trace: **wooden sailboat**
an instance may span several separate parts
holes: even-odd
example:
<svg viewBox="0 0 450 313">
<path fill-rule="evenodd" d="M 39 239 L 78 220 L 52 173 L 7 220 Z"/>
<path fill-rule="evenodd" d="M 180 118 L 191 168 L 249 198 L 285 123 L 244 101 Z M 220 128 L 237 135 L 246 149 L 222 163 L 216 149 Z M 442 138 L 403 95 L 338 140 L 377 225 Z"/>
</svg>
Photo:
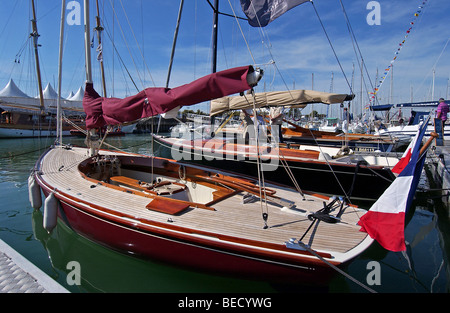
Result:
<svg viewBox="0 0 450 313">
<path fill-rule="evenodd" d="M 394 136 L 384 135 L 364 134 L 342 133 L 338 133 L 314 130 L 307 129 L 288 121 L 285 121 L 291 126 L 282 128 L 282 132 L 283 138 L 287 141 L 306 144 L 314 144 L 316 143 L 323 146 L 339 146 L 346 145 L 353 150 L 359 152 L 373 152 L 377 151 L 384 152 L 388 152 L 403 151 L 409 143 L 409 138 L 399 138 Z"/>
<path fill-rule="evenodd" d="M 391 170 L 399 160 L 397 157 L 377 156 L 366 154 L 342 153 L 341 149 L 337 148 L 295 144 L 285 145 L 287 144 L 266 145 L 258 147 L 231 139 L 216 138 L 210 139 L 188 139 L 153 135 L 155 140 L 159 145 L 159 153 L 166 157 L 171 157 L 188 163 L 205 165 L 223 169 L 232 169 L 237 172 L 251 176 L 257 177 L 258 160 L 264 164 L 264 176 L 269 180 L 294 187 L 298 185 L 299 189 L 331 195 L 342 196 L 352 200 L 374 201 L 382 194 L 395 178 Z"/>
<path fill-rule="evenodd" d="M 306 194 L 304 200 L 293 188 L 267 183 L 262 190 L 254 179 L 205 167 L 191 166 L 171 160 L 102 150 L 98 156 L 88 157 L 88 149 L 62 146 L 49 150 L 37 162 L 33 177 L 45 195 L 45 224 L 49 231 L 55 224 L 51 216 L 52 207 L 57 208 L 57 216 L 79 234 L 108 247 L 141 257 L 155 259 L 204 271 L 250 277 L 254 279 L 306 282 L 323 282 L 334 276 L 334 271 L 314 254 L 337 266 L 346 264 L 367 248 L 373 241 L 355 225 L 364 211 L 330 198 Z"/>
<path fill-rule="evenodd" d="M 208 167 L 195 166 L 169 159 L 99 149 L 94 141 L 95 129 L 113 121 L 124 122 L 169 111 L 179 105 L 187 105 L 247 90 L 257 82 L 258 73 L 248 66 L 218 72 L 177 88 L 151 88 L 125 99 L 101 98 L 95 91 L 91 82 L 89 60 L 87 56 L 87 81 L 84 101 L 91 144 L 86 148 L 57 145 L 51 148 L 40 157 L 29 180 L 30 201 L 35 209 L 42 207 L 41 190 L 46 198 L 44 202 L 44 225 L 49 232 L 56 226 L 58 220 L 67 224 L 77 233 L 103 245 L 133 255 L 211 272 L 270 281 L 286 281 L 323 283 L 336 274 L 332 267 L 345 265 L 371 245 L 372 239 L 360 230 L 356 223 L 365 212 L 338 199 L 305 193 L 302 197 L 294 188 Z M 90 38 L 86 24 L 86 39 Z M 85 11 L 89 1 L 85 0 Z"/>
<path fill-rule="evenodd" d="M 243 131 L 233 134 L 225 133 L 223 139 L 216 135 L 212 138 L 203 132 L 204 138 L 191 138 L 192 133 L 186 133 L 180 137 L 170 137 L 159 135 L 154 135 L 155 140 L 160 146 L 160 152 L 165 156 L 192 163 L 212 166 L 223 169 L 230 169 L 248 175 L 257 177 L 256 164 L 260 161 L 264 163 L 264 174 L 267 179 L 280 183 L 292 186 L 297 186 L 304 190 L 340 196 L 353 200 L 376 201 L 396 177 L 390 170 L 398 162 L 398 158 L 394 156 L 377 156 L 365 154 L 356 154 L 350 149 L 341 149 L 345 145 L 344 138 L 338 139 L 342 147 L 330 146 L 324 146 L 315 142 L 321 140 L 320 136 L 316 139 L 312 133 L 308 144 L 302 144 L 285 142 L 285 131 L 283 135 L 283 142 L 279 142 L 276 132 L 279 125 L 269 125 L 267 132 L 272 131 L 271 139 L 259 135 L 263 133 L 254 129 L 254 122 L 246 115 L 247 127 Z M 306 90 L 293 90 L 284 92 L 268 92 L 255 95 L 254 99 L 247 96 L 225 97 L 211 101 L 211 115 L 239 109 L 244 110 L 263 107 L 270 107 L 276 110 L 285 106 L 305 106 L 309 103 L 339 103 L 352 98 L 352 95 L 328 93 Z M 256 141 L 257 132 L 261 145 L 257 148 Z"/>
</svg>

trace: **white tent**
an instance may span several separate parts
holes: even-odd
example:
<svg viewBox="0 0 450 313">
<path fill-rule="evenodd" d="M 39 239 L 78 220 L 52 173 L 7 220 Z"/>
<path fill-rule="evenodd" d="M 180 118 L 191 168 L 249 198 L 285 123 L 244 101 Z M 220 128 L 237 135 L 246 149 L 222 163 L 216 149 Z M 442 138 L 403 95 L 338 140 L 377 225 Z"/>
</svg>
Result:
<svg viewBox="0 0 450 313">
<path fill-rule="evenodd" d="M 3 108 L 6 106 L 11 106 L 22 109 L 28 109 L 35 110 L 39 109 L 40 103 L 39 105 L 39 100 L 34 98 L 30 97 L 19 89 L 11 78 L 8 83 L 0 92 L 0 102 Z"/>
<path fill-rule="evenodd" d="M 56 91 L 53 88 L 49 82 L 43 92 L 44 99 L 58 99 L 58 95 Z"/>
<path fill-rule="evenodd" d="M 35 110 L 39 109 L 40 105 L 39 97 L 35 98 L 30 97 L 23 92 L 17 87 L 12 79 L 11 79 L 3 90 L 0 91 L 0 101 L 3 107 L 7 107 L 24 110 Z M 82 100 L 84 92 L 81 86 L 79 90 L 70 101 L 63 99 L 61 103 L 63 110 L 73 110 L 83 113 Z M 44 96 L 44 104 L 47 109 L 52 109 L 56 110 L 58 95 L 49 82 L 43 92 Z"/>
<path fill-rule="evenodd" d="M 15 97 L 30 98 L 30 97 L 20 90 L 14 82 L 13 79 L 10 79 L 10 80 L 3 90 L 0 91 L 0 97 Z"/>
<path fill-rule="evenodd" d="M 71 101 L 82 101 L 84 96 L 84 91 L 82 87 L 80 87 L 73 97 L 70 98 Z"/>
</svg>

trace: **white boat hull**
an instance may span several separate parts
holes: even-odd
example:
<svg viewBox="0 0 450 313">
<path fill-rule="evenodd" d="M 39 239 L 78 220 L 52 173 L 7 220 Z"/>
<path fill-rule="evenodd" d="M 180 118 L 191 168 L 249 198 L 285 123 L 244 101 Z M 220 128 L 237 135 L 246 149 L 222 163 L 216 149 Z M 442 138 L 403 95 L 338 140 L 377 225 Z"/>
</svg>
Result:
<svg viewBox="0 0 450 313">
<path fill-rule="evenodd" d="M 400 126 L 390 127 L 387 129 L 381 130 L 376 134 L 383 135 L 389 135 L 393 136 L 402 135 L 407 135 L 412 137 L 416 135 L 419 128 L 419 125 L 407 125 L 405 126 Z M 444 140 L 450 140 L 450 125 L 445 125 L 444 128 Z M 426 130 L 425 137 L 429 137 L 431 132 L 435 132 L 434 125 L 429 125 Z"/>
<path fill-rule="evenodd" d="M 20 138 L 41 137 L 56 137 L 56 130 L 31 130 L 27 129 L 9 128 L 0 128 L 0 138 Z M 70 131 L 63 131 L 63 136 L 71 136 Z"/>
</svg>

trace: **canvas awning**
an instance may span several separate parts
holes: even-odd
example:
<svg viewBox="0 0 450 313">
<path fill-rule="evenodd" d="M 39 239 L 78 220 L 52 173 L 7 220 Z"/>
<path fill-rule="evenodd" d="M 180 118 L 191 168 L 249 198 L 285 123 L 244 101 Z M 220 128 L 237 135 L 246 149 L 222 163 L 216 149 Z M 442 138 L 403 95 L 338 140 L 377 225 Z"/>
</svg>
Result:
<svg viewBox="0 0 450 313">
<path fill-rule="evenodd" d="M 243 92 L 251 88 L 247 80 L 255 71 L 252 66 L 243 66 L 214 73 L 198 79 L 193 82 L 174 88 L 148 88 L 135 95 L 123 99 L 115 98 L 105 98 L 100 96 L 93 87 L 92 83 L 87 83 L 83 100 L 83 106 L 86 113 L 86 125 L 87 129 L 100 128 L 107 125 L 116 125 L 168 112 L 178 107 L 187 106 L 232 94 Z"/>
<path fill-rule="evenodd" d="M 322 103 L 326 104 L 339 103 L 353 99 L 354 95 L 340 94 L 322 92 L 311 90 L 292 90 L 290 91 L 278 91 L 259 93 L 255 93 L 255 107 L 257 108 L 274 106 L 297 107 L 304 108 L 307 104 L 314 103 Z M 247 95 L 243 96 L 223 97 L 211 101 L 210 115 L 212 116 L 233 110 L 248 109 L 253 108 L 253 99 L 251 95 Z"/>
</svg>

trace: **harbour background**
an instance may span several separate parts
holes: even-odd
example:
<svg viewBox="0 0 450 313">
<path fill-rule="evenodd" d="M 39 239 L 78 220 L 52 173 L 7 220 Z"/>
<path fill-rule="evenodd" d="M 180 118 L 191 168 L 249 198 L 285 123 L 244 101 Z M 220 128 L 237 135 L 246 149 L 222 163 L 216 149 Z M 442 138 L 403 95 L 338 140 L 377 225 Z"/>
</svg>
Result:
<svg viewBox="0 0 450 313">
<path fill-rule="evenodd" d="M 0 139 L 0 238 L 38 267 L 70 291 L 76 293 L 101 292 L 198 293 L 220 292 L 224 293 L 313 292 L 366 293 L 365 289 L 338 273 L 328 286 L 321 288 L 299 285 L 277 285 L 266 282 L 262 276 L 260 281 L 252 281 L 235 278 L 218 276 L 210 273 L 202 273 L 141 259 L 105 248 L 74 233 L 71 229 L 60 223 L 50 236 L 42 227 L 42 211 L 34 211 L 29 202 L 27 182 L 30 171 L 38 158 L 53 142 L 54 138 L 33 138 L 28 139 Z M 380 266 L 380 285 L 368 286 L 379 293 L 448 293 L 450 289 L 450 269 L 448 258 L 450 251 L 450 222 L 448 212 L 438 193 L 418 191 L 409 216 L 405 230 L 405 238 L 408 244 L 406 253 L 394 253 L 385 250 L 375 243 L 348 266 L 344 271 L 360 282 L 367 285 L 367 278 L 373 269 L 367 265 L 375 260 Z M 106 139 L 109 144 L 133 153 L 151 154 L 153 146 L 158 156 L 157 146 L 152 145 L 150 134 L 125 135 L 127 136 Z M 67 284 L 67 276 L 71 269 L 67 269 L 67 264 L 72 261 L 79 261 L 81 273 L 81 285 L 71 285 Z M 66 137 L 63 142 L 75 145 L 84 145 L 84 138 Z M 428 189 L 428 178 L 424 174 L 419 189 Z"/>
</svg>

